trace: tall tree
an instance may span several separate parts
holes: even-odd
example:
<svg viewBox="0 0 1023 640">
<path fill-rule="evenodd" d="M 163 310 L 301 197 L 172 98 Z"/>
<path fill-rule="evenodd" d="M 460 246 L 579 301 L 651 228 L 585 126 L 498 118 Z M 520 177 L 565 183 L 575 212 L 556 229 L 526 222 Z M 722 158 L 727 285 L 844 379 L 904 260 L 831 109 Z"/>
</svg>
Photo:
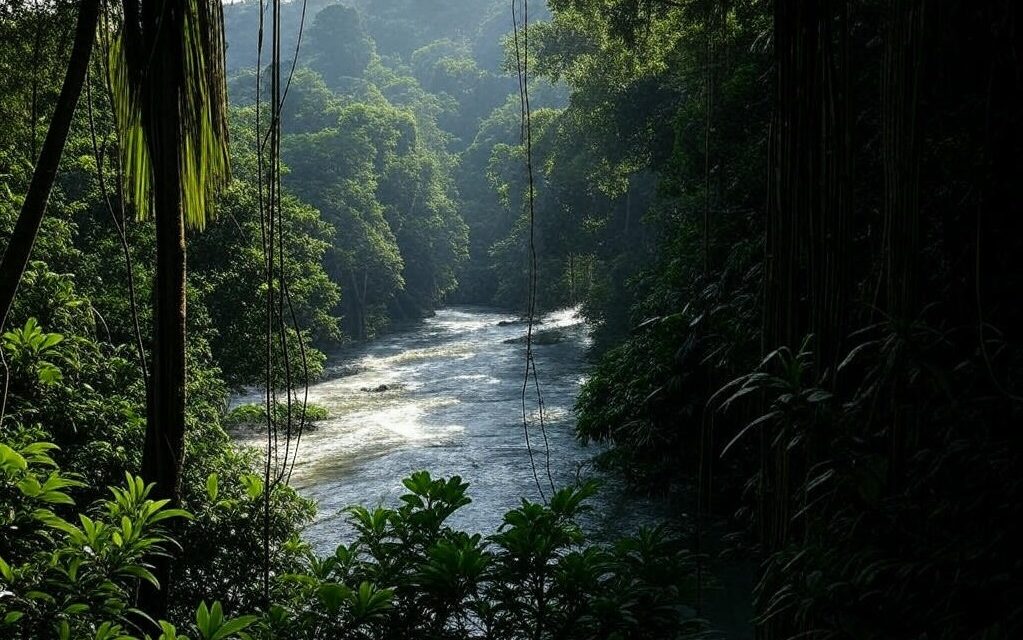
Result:
<svg viewBox="0 0 1023 640">
<path fill-rule="evenodd" d="M 774 6 L 775 96 L 771 138 L 765 260 L 763 346 L 765 353 L 786 346 L 796 349 L 805 336 L 813 336 L 816 370 L 822 374 L 835 368 L 847 330 L 846 317 L 851 285 L 847 259 L 850 203 L 850 129 L 847 114 L 849 61 L 846 48 L 849 26 L 848 3 L 825 0 L 778 0 Z M 812 467 L 823 444 L 808 439 L 791 446 L 776 433 L 762 433 L 759 499 L 759 533 L 766 550 L 776 552 L 798 536 L 796 526 L 804 526 L 798 518 L 800 478 Z M 764 638 L 785 637 L 803 631 L 792 620 L 768 620 L 760 627 Z M 775 588 L 764 580 L 757 604 L 762 613 L 768 610 Z"/>
<path fill-rule="evenodd" d="M 73 46 L 63 84 L 49 128 L 13 233 L 0 263 L 0 331 L 5 322 L 40 228 L 78 101 L 87 73 L 98 21 L 100 4 L 99 0 L 81 0 Z"/>
<path fill-rule="evenodd" d="M 813 333 L 822 371 L 832 362 L 839 352 L 848 282 L 845 253 L 849 222 L 850 133 L 847 112 L 849 62 L 843 54 L 848 36 L 848 16 L 840 4 L 821 0 L 799 1 L 781 0 L 775 4 L 774 30 L 776 71 L 775 110 L 771 141 L 770 194 L 767 220 L 764 347 L 768 351 L 782 345 L 795 345 L 808 333 Z"/>
<path fill-rule="evenodd" d="M 116 112 L 131 195 L 141 215 L 154 217 L 156 234 L 153 361 L 150 376 L 146 434 L 141 472 L 146 481 L 155 483 L 154 496 L 178 502 L 184 446 L 186 398 L 186 271 L 185 226 L 201 229 L 206 222 L 213 193 L 229 179 L 222 4 L 217 0 L 190 0 L 176 3 L 162 0 L 125 0 L 123 33 L 113 51 Z M 166 610 L 169 564 L 163 561 L 155 572 L 164 588 L 143 598 L 146 612 L 155 619 Z"/>
</svg>

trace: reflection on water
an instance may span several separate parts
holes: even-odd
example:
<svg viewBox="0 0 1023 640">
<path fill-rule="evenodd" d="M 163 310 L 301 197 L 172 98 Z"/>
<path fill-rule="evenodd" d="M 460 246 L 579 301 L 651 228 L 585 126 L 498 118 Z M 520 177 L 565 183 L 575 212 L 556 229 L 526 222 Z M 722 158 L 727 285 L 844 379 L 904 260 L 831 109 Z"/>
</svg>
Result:
<svg viewBox="0 0 1023 640">
<path fill-rule="evenodd" d="M 304 435 L 291 484 L 318 503 L 318 519 L 305 533 L 320 552 L 328 552 L 351 535 L 341 510 L 351 504 L 395 504 L 403 491 L 400 480 L 414 470 L 427 469 L 435 476 L 460 475 L 469 482 L 473 502 L 452 516 L 452 526 L 488 533 L 498 527 L 505 511 L 518 505 L 520 498 L 539 499 L 522 427 L 521 391 L 524 372 L 524 344 L 505 341 L 523 337 L 527 327 L 510 323 L 515 317 L 483 307 L 446 308 L 408 330 L 397 332 L 339 356 L 330 366 L 341 372 L 356 372 L 329 379 L 310 388 L 310 401 L 327 407 L 331 417 Z M 585 352 L 590 340 L 588 329 L 573 309 L 545 316 L 543 330 L 557 330 L 564 338 L 559 342 L 534 347 L 544 400 L 552 478 L 559 487 L 598 473 L 587 464 L 598 449 L 582 447 L 574 438 L 572 406 L 585 375 Z M 652 501 L 638 500 L 608 478 L 587 524 L 598 538 L 654 521 L 664 510 Z M 546 456 L 536 414 L 535 393 L 530 382 L 526 406 L 532 422 L 530 437 L 539 476 L 546 481 Z M 239 438 L 259 444 L 258 434 Z"/>
</svg>

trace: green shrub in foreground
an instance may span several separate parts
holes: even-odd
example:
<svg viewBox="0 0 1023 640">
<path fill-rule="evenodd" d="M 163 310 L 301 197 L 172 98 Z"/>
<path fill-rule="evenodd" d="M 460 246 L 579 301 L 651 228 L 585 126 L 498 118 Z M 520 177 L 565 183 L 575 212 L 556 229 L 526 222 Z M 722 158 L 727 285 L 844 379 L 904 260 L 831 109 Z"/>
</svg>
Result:
<svg viewBox="0 0 1023 640">
<path fill-rule="evenodd" d="M 701 629 L 689 608 L 690 556 L 662 529 L 648 530 L 609 546 L 588 545 L 576 519 L 595 490 L 594 484 L 562 489 L 545 505 L 526 501 L 506 514 L 500 530 L 487 537 L 455 530 L 444 524 L 450 515 L 471 501 L 461 478 L 435 479 L 423 470 L 403 480 L 407 492 L 396 509 L 355 506 L 346 510 L 356 537 L 327 557 L 318 557 L 296 538 L 273 550 L 291 559 L 295 571 L 273 575 L 270 606 L 230 619 L 218 601 L 209 607 L 199 593 L 176 593 L 177 601 L 199 600 L 194 623 L 177 620 L 184 636 L 168 621 L 148 626 L 131 607 L 138 582 L 155 580 L 150 572 L 152 557 L 172 551 L 177 544 L 167 535 L 163 522 L 173 519 L 212 520 L 209 513 L 197 517 L 148 498 L 149 488 L 130 474 L 124 488 L 110 488 L 111 497 L 65 520 L 50 508 L 75 508 L 64 489 L 81 483 L 63 475 L 47 454 L 54 445 L 36 442 L 16 450 L 0 443 L 0 524 L 5 530 L 0 546 L 0 627 L 10 639 L 47 637 L 103 639 L 250 638 L 310 640 L 316 638 L 444 639 L 449 638 L 679 638 Z M 231 510 L 264 498 L 264 488 L 254 475 L 235 492 L 212 474 L 207 480 L 208 510 Z M 207 543 L 221 545 L 229 555 L 232 538 L 224 536 Z"/>
</svg>

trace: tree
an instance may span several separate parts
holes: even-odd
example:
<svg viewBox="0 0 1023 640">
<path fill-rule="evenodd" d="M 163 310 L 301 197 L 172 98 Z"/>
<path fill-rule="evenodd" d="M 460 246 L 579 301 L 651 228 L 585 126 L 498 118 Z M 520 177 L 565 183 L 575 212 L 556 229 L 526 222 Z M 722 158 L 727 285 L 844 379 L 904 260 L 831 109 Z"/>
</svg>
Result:
<svg viewBox="0 0 1023 640">
<path fill-rule="evenodd" d="M 146 481 L 155 483 L 154 496 L 177 502 L 179 498 L 185 429 L 186 390 L 186 279 L 185 226 L 202 229 L 206 222 L 213 193 L 228 179 L 228 162 L 222 7 L 217 0 L 192 0 L 182 3 L 153 0 L 124 0 L 124 29 L 112 55 L 116 112 L 131 197 L 141 215 L 153 215 L 156 233 L 153 357 L 147 412 L 147 426 L 141 472 Z M 156 569 L 163 588 L 142 599 L 149 615 L 156 620 L 166 610 L 169 564 L 165 560 Z"/>
<path fill-rule="evenodd" d="M 364 29 L 359 11 L 340 4 L 335 4 L 327 7 L 318 13 L 309 30 L 308 35 L 311 49 L 314 53 L 309 66 L 320 73 L 327 85 L 336 90 L 346 88 L 346 84 L 354 79 L 361 77 L 374 54 L 374 44 Z"/>
<path fill-rule="evenodd" d="M 75 32 L 75 39 L 61 92 L 27 193 L 14 230 L 0 266 L 0 330 L 5 322 L 40 228 L 81 91 L 85 81 L 99 17 L 99 0 L 82 0 Z"/>
</svg>

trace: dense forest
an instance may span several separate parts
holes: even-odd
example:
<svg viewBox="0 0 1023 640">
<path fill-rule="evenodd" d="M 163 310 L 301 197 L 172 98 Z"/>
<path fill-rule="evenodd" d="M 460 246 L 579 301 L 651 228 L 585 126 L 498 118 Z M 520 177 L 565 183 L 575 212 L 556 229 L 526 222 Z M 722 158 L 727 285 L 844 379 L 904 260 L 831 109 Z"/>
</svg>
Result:
<svg viewBox="0 0 1023 640">
<path fill-rule="evenodd" d="M 1023 202 L 1014 191 L 1023 172 L 1023 86 L 1017 4 L 1006 0 L 367 0 L 5 0 L 0 18 L 0 637 L 16 639 L 335 638 L 395 639 L 954 638 L 1016 638 L 1023 629 L 1023 475 Z M 507 422 L 524 444 L 513 453 L 529 479 L 495 530 L 455 526 L 477 488 L 462 477 L 410 469 L 390 504 L 367 499 L 347 509 L 327 554 L 307 536 L 318 502 L 290 482 L 312 433 L 342 410 L 309 402 L 309 386 L 356 372 L 351 355 L 449 308 L 501 310 L 519 373 Z M 626 485 L 631 500 L 669 505 L 657 526 L 621 525 L 610 540 L 586 523 L 617 517 L 593 506 L 605 488 L 591 476 L 556 483 L 549 430 L 572 428 L 603 477 Z M 551 417 L 552 380 L 538 361 L 569 337 L 551 318 L 563 309 L 577 309 L 588 334 L 569 427 Z M 393 383 L 358 390 L 380 404 L 393 401 Z M 721 619 L 722 598 L 752 612 L 742 620 Z M 746 566 L 756 578 L 736 586 L 723 573 Z"/>
</svg>

